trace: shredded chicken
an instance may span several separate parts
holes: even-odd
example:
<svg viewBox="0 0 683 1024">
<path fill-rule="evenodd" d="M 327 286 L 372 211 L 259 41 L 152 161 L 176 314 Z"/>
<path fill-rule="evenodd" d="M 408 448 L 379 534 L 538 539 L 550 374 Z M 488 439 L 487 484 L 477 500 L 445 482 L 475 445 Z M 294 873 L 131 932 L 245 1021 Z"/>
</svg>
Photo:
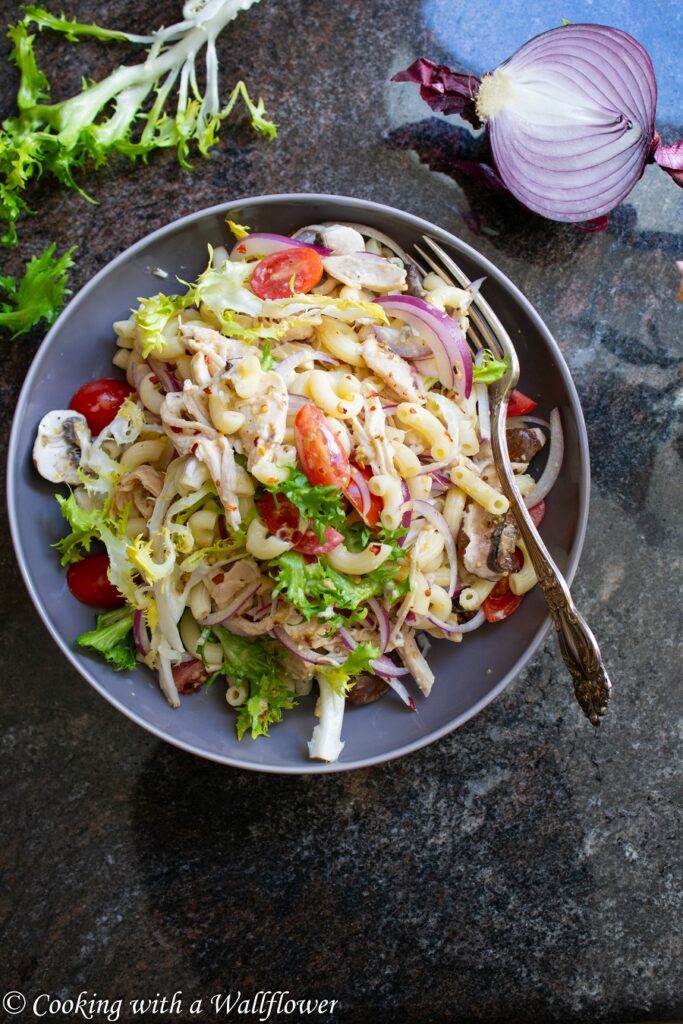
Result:
<svg viewBox="0 0 683 1024">
<path fill-rule="evenodd" d="M 407 401 L 423 402 L 425 397 L 419 388 L 414 372 L 407 362 L 388 348 L 372 334 L 363 343 L 362 350 L 365 363 L 402 398 Z"/>
<path fill-rule="evenodd" d="M 153 511 L 156 498 L 160 495 L 163 485 L 163 476 L 158 470 L 148 465 L 141 465 L 127 473 L 118 481 L 114 493 L 112 508 L 115 514 L 120 514 L 131 501 L 145 519 L 149 518 Z"/>
<path fill-rule="evenodd" d="M 257 394 L 249 398 L 235 398 L 234 409 L 246 418 L 238 434 L 248 461 L 247 469 L 251 472 L 259 461 L 274 459 L 275 449 L 284 439 L 289 398 L 287 388 L 281 376 L 275 370 L 262 374 L 262 385 Z"/>
<path fill-rule="evenodd" d="M 409 669 L 422 693 L 425 697 L 429 696 L 435 677 L 428 664 L 418 647 L 413 630 L 409 629 L 403 629 L 404 643 L 398 652 L 405 665 Z"/>
</svg>

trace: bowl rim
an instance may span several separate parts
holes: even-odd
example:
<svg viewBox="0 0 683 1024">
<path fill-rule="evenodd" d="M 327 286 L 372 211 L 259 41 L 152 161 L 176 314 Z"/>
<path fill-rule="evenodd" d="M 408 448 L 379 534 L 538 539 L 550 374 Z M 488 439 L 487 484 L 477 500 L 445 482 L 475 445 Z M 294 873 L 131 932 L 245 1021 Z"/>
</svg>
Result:
<svg viewBox="0 0 683 1024">
<path fill-rule="evenodd" d="M 246 205 L 275 205 L 287 203 L 304 207 L 311 203 L 337 203 L 367 211 L 391 213 L 421 232 L 433 234 L 462 251 L 483 266 L 485 272 L 510 293 L 543 336 L 566 387 L 577 428 L 580 468 L 578 484 L 577 532 L 569 554 L 565 578 L 570 585 L 577 570 L 586 535 L 590 496 L 590 461 L 586 426 L 576 387 L 560 348 L 542 318 L 519 288 L 485 256 L 451 232 L 418 216 L 379 202 L 329 193 L 277 193 L 260 196 L 248 196 L 206 207 L 172 221 L 141 238 L 104 265 L 73 297 L 52 326 L 35 352 L 14 410 L 7 457 L 7 502 L 10 531 L 16 557 L 26 589 L 44 625 L 62 653 L 82 677 L 113 706 L 146 731 L 180 749 L 208 760 L 239 769 L 282 775 L 316 775 L 367 768 L 403 757 L 440 739 L 466 723 L 496 698 L 530 661 L 546 637 L 551 624 L 548 613 L 518 660 L 490 691 L 469 709 L 423 736 L 389 752 L 345 762 L 328 763 L 304 761 L 299 765 L 261 764 L 243 761 L 239 757 L 208 751 L 192 743 L 168 734 L 161 728 L 143 718 L 103 686 L 53 625 L 26 567 L 19 525 L 19 510 L 17 506 L 18 456 L 20 426 L 31 389 L 43 356 L 67 319 L 107 274 L 158 238 L 206 217 L 224 214 Z"/>
</svg>

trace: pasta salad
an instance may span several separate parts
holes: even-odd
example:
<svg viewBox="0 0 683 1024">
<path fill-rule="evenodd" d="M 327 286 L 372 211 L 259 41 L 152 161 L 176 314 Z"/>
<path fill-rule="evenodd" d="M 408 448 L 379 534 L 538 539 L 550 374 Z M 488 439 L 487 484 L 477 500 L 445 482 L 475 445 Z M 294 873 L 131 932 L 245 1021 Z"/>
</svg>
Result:
<svg viewBox="0 0 683 1024">
<path fill-rule="evenodd" d="M 73 596 L 99 610 L 95 627 L 76 640 L 124 672 L 143 664 L 157 673 L 162 694 L 174 708 L 190 694 L 221 681 L 239 736 L 261 737 L 315 687 L 318 694 L 309 757 L 335 762 L 343 751 L 342 729 L 345 706 L 395 698 L 414 711 L 413 685 L 427 698 L 435 680 L 427 659 L 431 638 L 457 644 L 485 623 L 501 621 L 513 613 L 537 580 L 496 475 L 491 452 L 487 386 L 507 369 L 487 352 L 473 360 L 465 340 L 468 312 L 477 284 L 459 290 L 432 273 L 425 277 L 396 242 L 369 226 L 331 223 L 307 226 L 290 237 L 255 232 L 228 222 L 237 239 L 232 247 L 210 248 L 207 269 L 177 293 L 146 296 L 128 319 L 117 322 L 114 364 L 126 377 L 86 382 L 65 408 L 44 415 L 34 445 L 35 468 L 50 482 L 69 484 L 69 492 L 55 496 L 71 531 L 56 544 Z M 557 409 L 547 421 L 531 415 L 536 402 L 515 391 L 508 409 L 507 445 L 519 487 L 537 525 L 562 460 L 562 432 Z M 548 459 L 538 481 L 529 472 L 529 464 L 549 438 Z"/>
</svg>

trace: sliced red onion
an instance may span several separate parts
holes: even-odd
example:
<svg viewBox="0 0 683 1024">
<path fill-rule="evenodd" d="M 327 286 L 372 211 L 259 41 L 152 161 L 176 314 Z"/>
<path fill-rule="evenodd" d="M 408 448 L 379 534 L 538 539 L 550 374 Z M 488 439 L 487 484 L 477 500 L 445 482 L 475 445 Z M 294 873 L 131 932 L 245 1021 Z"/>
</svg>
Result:
<svg viewBox="0 0 683 1024">
<path fill-rule="evenodd" d="M 423 500 L 412 500 L 412 507 L 415 512 L 421 515 L 427 520 L 440 532 L 444 539 L 446 554 L 449 561 L 450 573 L 448 595 L 452 598 L 457 585 L 457 551 L 455 541 L 445 518 L 431 503 Z"/>
<path fill-rule="evenodd" d="M 391 631 L 391 626 L 388 611 L 376 598 L 372 598 L 367 602 L 376 619 L 380 637 L 380 654 L 383 655 L 388 647 Z"/>
<path fill-rule="evenodd" d="M 375 336 L 392 351 L 403 358 L 412 359 L 430 358 L 432 353 L 423 340 L 411 329 L 406 330 L 389 327 L 378 326 L 373 328 Z"/>
<path fill-rule="evenodd" d="M 238 594 L 228 606 L 213 613 L 200 620 L 200 625 L 205 626 L 210 626 L 225 622 L 235 616 L 247 606 L 261 586 L 261 580 L 249 585 L 242 591 Z"/>
<path fill-rule="evenodd" d="M 135 645 L 138 653 L 143 657 L 147 655 L 151 649 L 149 635 L 145 621 L 143 612 L 140 610 L 135 610 L 133 618 L 133 633 Z"/>
<path fill-rule="evenodd" d="M 256 622 L 262 619 L 270 614 L 273 608 L 273 604 L 270 602 L 262 606 L 250 615 L 252 621 Z"/>
<path fill-rule="evenodd" d="M 444 386 L 455 390 L 457 394 L 468 398 L 472 388 L 472 357 L 464 335 L 457 323 L 444 313 L 417 297 L 405 295 L 393 295 L 385 297 L 380 297 L 375 300 L 390 315 L 403 321 L 415 329 L 431 350 L 439 370 L 439 378 Z M 454 368 L 458 370 L 457 377 Z"/>
<path fill-rule="evenodd" d="M 167 363 L 150 356 L 147 361 L 152 371 L 157 377 L 162 387 L 166 393 L 178 392 L 183 390 L 182 384 L 178 380 L 175 374 Z"/>
<path fill-rule="evenodd" d="M 314 651 L 309 647 L 299 646 L 290 636 L 282 626 L 276 626 L 273 630 L 273 635 L 280 643 L 284 648 L 304 662 L 315 664 L 330 666 L 338 666 L 340 662 L 329 655 L 322 654 Z"/>
<path fill-rule="evenodd" d="M 506 428 L 522 428 L 530 424 L 542 427 L 548 430 L 550 429 L 550 425 L 548 421 L 538 417 L 525 415 L 521 416 L 509 417 L 506 420 Z"/>
<path fill-rule="evenodd" d="M 331 365 L 338 365 L 340 361 L 330 354 L 310 348 L 307 350 L 299 350 L 285 357 L 280 363 L 275 366 L 275 370 L 282 376 L 286 384 L 291 383 L 293 372 L 301 363 L 315 361 Z"/>
<path fill-rule="evenodd" d="M 533 491 L 524 498 L 524 502 L 527 508 L 533 507 L 546 497 L 557 480 L 561 468 L 564 451 L 564 438 L 560 415 L 558 409 L 553 409 L 550 414 L 550 442 L 547 460 L 544 470 Z"/>
<path fill-rule="evenodd" d="M 452 486 L 452 482 L 449 477 L 441 473 L 434 473 L 432 479 L 431 494 L 435 496 L 442 494 Z"/>
<path fill-rule="evenodd" d="M 442 470 L 450 467 L 459 460 L 460 456 L 458 456 L 448 460 L 440 462 L 425 463 L 421 469 L 415 474 L 417 476 L 431 474 L 436 474 Z"/>
<path fill-rule="evenodd" d="M 259 259 L 277 252 L 293 248 L 305 248 L 312 249 L 322 255 L 329 255 L 332 251 L 323 247 L 298 241 L 293 238 L 281 235 L 268 233 L 254 233 L 236 242 L 230 253 L 230 260 L 235 261 L 243 261 L 249 259 Z"/>
<path fill-rule="evenodd" d="M 404 511 L 402 516 L 401 525 L 401 529 L 409 529 L 412 519 L 412 508 L 410 504 L 410 492 L 405 480 L 401 478 L 401 483 L 402 495 L 404 503 Z M 409 539 L 409 535 L 406 534 L 399 538 L 397 542 L 399 547 L 405 547 Z"/>
<path fill-rule="evenodd" d="M 145 361 L 140 362 L 132 357 L 129 363 L 127 374 L 128 381 L 135 391 L 139 392 L 140 385 L 142 381 L 151 371 L 149 364 Z"/>
<path fill-rule="evenodd" d="M 311 404 L 311 399 L 306 396 L 293 393 L 290 392 L 288 396 L 288 411 L 293 412 L 298 412 L 304 405 Z"/>
<path fill-rule="evenodd" d="M 484 612 L 480 610 L 473 618 L 462 624 L 453 624 L 439 619 L 431 615 L 427 616 L 428 621 L 434 626 L 448 633 L 455 634 L 463 634 L 471 632 L 483 625 L 486 621 Z"/>
<path fill-rule="evenodd" d="M 365 477 L 353 464 L 351 467 L 350 478 L 356 485 L 360 493 L 362 503 L 362 507 L 360 511 L 361 516 L 365 518 L 370 511 L 372 501 L 372 497 L 369 489 L 368 482 Z"/>
<path fill-rule="evenodd" d="M 397 411 L 398 407 L 398 403 L 392 403 L 388 404 L 381 405 L 385 414 L 391 415 Z"/>
<path fill-rule="evenodd" d="M 405 668 L 401 668 L 395 665 L 393 661 L 385 655 L 382 655 L 370 663 L 370 667 L 376 674 L 385 678 L 394 678 L 409 674 L 409 670 Z M 346 629 L 343 627 L 338 630 L 336 635 L 346 648 L 351 651 L 355 650 L 357 643 Z"/>
</svg>

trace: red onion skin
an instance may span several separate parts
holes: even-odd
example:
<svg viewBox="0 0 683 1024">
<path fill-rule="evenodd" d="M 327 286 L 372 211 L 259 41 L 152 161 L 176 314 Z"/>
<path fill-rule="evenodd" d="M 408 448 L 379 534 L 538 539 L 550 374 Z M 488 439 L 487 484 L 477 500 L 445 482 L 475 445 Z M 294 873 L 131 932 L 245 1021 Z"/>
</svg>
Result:
<svg viewBox="0 0 683 1024">
<path fill-rule="evenodd" d="M 143 658 L 150 652 L 150 646 L 147 629 L 142 611 L 138 609 L 134 611 L 133 622 L 133 632 L 135 645 L 138 652 Z"/>
<path fill-rule="evenodd" d="M 305 248 L 312 249 L 322 256 L 331 255 L 331 250 L 317 245 L 304 243 L 282 235 L 267 233 L 254 233 L 237 241 L 230 253 L 230 259 L 234 261 L 241 261 L 250 257 L 258 258 L 290 248 Z M 263 243 L 264 252 L 259 252 L 259 243 Z"/>
</svg>

